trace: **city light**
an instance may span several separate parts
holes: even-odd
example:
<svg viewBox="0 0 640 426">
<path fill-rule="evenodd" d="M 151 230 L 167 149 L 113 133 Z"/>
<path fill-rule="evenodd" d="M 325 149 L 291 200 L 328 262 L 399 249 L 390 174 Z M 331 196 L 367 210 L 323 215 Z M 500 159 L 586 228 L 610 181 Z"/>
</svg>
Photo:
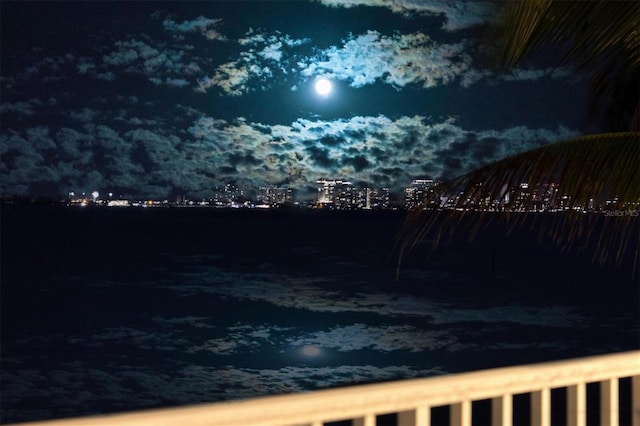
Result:
<svg viewBox="0 0 640 426">
<path fill-rule="evenodd" d="M 179 207 L 248 209 L 301 208 L 348 211 L 365 210 L 443 210 L 497 212 L 532 212 L 536 213 L 573 211 L 586 213 L 595 212 L 604 212 L 611 216 L 610 211 L 637 212 L 640 206 L 640 202 L 621 204 L 618 197 L 611 197 L 605 200 L 592 198 L 581 204 L 565 193 L 557 183 L 538 184 L 526 182 L 505 186 L 497 193 L 489 193 L 483 183 L 478 183 L 475 190 L 468 193 L 448 191 L 442 181 L 426 178 L 413 179 L 401 192 L 392 193 L 389 188 L 370 186 L 365 183 L 356 184 L 349 180 L 323 177 L 316 180 L 316 189 L 314 199 L 298 200 L 296 189 L 287 185 L 283 186 L 268 184 L 255 189 L 240 186 L 234 183 L 227 183 L 211 191 L 211 195 L 206 198 L 191 199 L 184 195 L 178 195 L 174 201 L 145 198 L 133 199 L 108 191 L 108 198 L 100 200 L 100 194 L 97 190 L 90 193 L 67 191 L 68 198 L 64 203 L 71 206 L 144 207 Z"/>
</svg>

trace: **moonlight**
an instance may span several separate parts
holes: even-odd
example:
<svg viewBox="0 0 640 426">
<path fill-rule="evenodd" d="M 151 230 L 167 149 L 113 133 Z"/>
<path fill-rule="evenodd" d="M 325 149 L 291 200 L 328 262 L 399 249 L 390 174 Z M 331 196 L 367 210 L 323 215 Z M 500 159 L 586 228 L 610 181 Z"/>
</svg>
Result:
<svg viewBox="0 0 640 426">
<path fill-rule="evenodd" d="M 331 91 L 332 90 L 332 86 L 331 82 L 327 79 L 323 78 L 321 78 L 316 81 L 315 85 L 315 89 L 318 94 L 324 96 L 328 95 Z"/>
</svg>

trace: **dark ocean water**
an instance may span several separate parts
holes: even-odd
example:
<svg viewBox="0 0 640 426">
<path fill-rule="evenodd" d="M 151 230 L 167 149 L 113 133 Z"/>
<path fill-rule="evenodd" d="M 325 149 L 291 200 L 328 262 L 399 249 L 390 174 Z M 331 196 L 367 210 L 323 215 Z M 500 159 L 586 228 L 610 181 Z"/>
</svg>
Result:
<svg viewBox="0 0 640 426">
<path fill-rule="evenodd" d="M 441 374 L 613 352 L 640 348 L 640 302 L 638 284 L 629 271 L 597 267 L 584 258 L 560 252 L 552 246 L 537 244 L 535 234 L 524 230 L 509 236 L 491 229 L 472 242 L 460 237 L 444 244 L 432 253 L 425 244 L 410 255 L 395 282 L 394 237 L 405 216 L 399 212 L 290 212 L 198 209 L 150 209 L 3 207 L 1 218 L 1 349 L 0 416 L 1 423 L 123 411 L 234 399 Z"/>
</svg>

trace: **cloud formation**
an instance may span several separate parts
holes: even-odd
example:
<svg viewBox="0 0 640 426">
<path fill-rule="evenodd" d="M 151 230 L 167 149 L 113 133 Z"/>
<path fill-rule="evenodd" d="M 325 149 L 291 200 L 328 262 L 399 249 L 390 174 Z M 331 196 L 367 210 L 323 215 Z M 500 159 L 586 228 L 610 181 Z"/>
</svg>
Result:
<svg viewBox="0 0 640 426">
<path fill-rule="evenodd" d="M 444 1 L 438 0 L 433 1 L 431 0 L 319 0 L 322 4 L 333 7 L 342 7 L 349 8 L 359 6 L 384 7 L 389 9 L 394 12 L 407 15 L 412 14 L 420 14 L 442 16 L 444 20 L 442 28 L 448 31 L 457 31 L 492 22 L 495 15 L 495 5 L 489 2 L 482 2 L 451 0 Z"/>
<path fill-rule="evenodd" d="M 203 93 L 214 87 L 221 89 L 226 95 L 237 96 L 248 93 L 251 89 L 250 83 L 257 84 L 260 90 L 265 90 L 269 88 L 274 77 L 281 77 L 289 74 L 291 65 L 287 64 L 295 57 L 295 49 L 309 42 L 309 39 L 295 39 L 288 35 L 277 32 L 270 34 L 250 29 L 244 37 L 239 39 L 238 43 L 243 49 L 238 54 L 236 59 L 222 64 L 217 67 L 214 74 L 210 76 L 206 75 L 201 77 L 195 90 Z"/>
<path fill-rule="evenodd" d="M 31 116 L 35 114 L 37 108 L 43 105 L 43 102 L 38 99 L 32 99 L 28 101 L 20 101 L 12 103 L 10 102 L 4 102 L 0 104 L 0 114 L 9 113 L 13 112 L 24 115 Z"/>
<path fill-rule="evenodd" d="M 222 19 L 215 19 L 207 18 L 203 16 L 199 16 L 198 18 L 178 23 L 173 20 L 168 18 L 163 21 L 163 27 L 168 31 L 175 34 L 190 33 L 199 33 L 209 40 L 227 41 L 227 37 L 220 33 L 216 28 L 222 21 Z"/>
<path fill-rule="evenodd" d="M 341 48 L 332 47 L 324 51 L 316 57 L 306 59 L 298 63 L 302 75 L 308 77 L 319 75 L 348 81 L 351 86 L 357 88 L 380 81 L 400 87 L 414 83 L 427 88 L 449 83 L 469 69 L 471 64 L 471 58 L 465 51 L 464 43 L 449 45 L 438 45 L 423 33 L 403 34 L 396 34 L 390 37 L 371 30 L 365 34 L 353 36 L 346 40 Z"/>
<path fill-rule="evenodd" d="M 579 134 L 562 124 L 537 129 L 522 123 L 506 123 L 500 128 L 465 128 L 452 118 L 428 118 L 424 112 L 359 114 L 357 105 L 336 119 L 324 119 L 299 98 L 300 111 L 288 110 L 287 119 L 269 123 L 253 118 L 253 108 L 262 108 L 271 88 L 274 96 L 282 96 L 280 90 L 297 90 L 320 74 L 366 92 L 381 84 L 393 86 L 396 90 L 427 91 L 447 85 L 461 91 L 485 80 L 495 85 L 524 81 L 563 79 L 569 75 L 566 69 L 516 69 L 510 75 L 497 76 L 476 66 L 472 56 L 474 43 L 464 35 L 446 43 L 439 41 L 437 32 L 385 33 L 375 29 L 359 34 L 335 34 L 335 44 L 319 49 L 303 31 L 295 36 L 276 29 L 242 28 L 235 38 L 220 34 L 223 18 L 200 15 L 189 20 L 155 13 L 150 23 L 156 31 L 131 33 L 104 40 L 83 51 L 51 55 L 36 47 L 29 52 L 31 58 L 15 75 L 3 76 L 0 83 L 8 95 L 0 105 L 3 127 L 0 135 L 2 191 L 24 195 L 32 191 L 87 192 L 95 189 L 154 198 L 182 194 L 205 198 L 214 188 L 231 181 L 253 188 L 266 184 L 288 184 L 312 195 L 315 180 L 324 176 L 398 190 L 416 177 L 450 178 L 506 156 Z M 481 16 L 479 5 L 451 2 L 383 1 L 374 4 L 400 12 L 442 14 L 453 29 L 454 15 L 470 23 Z M 88 100 L 86 87 L 100 94 Z M 361 5 L 359 1 L 341 3 L 342 7 Z M 38 132 L 38 144 L 30 141 L 34 132 Z M 305 97 L 302 91 L 291 96 Z"/>
<path fill-rule="evenodd" d="M 313 54 L 302 55 L 295 50 L 309 43 L 309 39 L 297 39 L 279 33 L 267 34 L 250 30 L 246 37 L 237 41 L 242 48 L 232 60 L 217 66 L 214 74 L 201 76 L 195 90 L 204 93 L 215 87 L 227 95 L 234 96 L 244 95 L 252 90 L 266 90 L 270 88 L 273 80 L 289 82 L 294 90 L 304 81 L 320 76 L 346 81 L 351 87 L 358 88 L 377 83 L 390 84 L 398 89 L 411 85 L 427 89 L 456 83 L 467 88 L 479 81 L 500 79 L 507 81 L 535 80 L 548 76 L 555 78 L 565 78 L 570 74 L 565 70 L 528 70 L 516 69 L 510 75 L 498 76 L 489 71 L 477 68 L 471 54 L 473 50 L 472 43 L 464 39 L 454 43 L 438 43 L 424 33 L 418 32 L 408 34 L 396 33 L 390 36 L 371 29 L 363 34 L 351 35 L 341 40 L 341 44 L 318 50 Z"/>
<path fill-rule="evenodd" d="M 153 38 L 143 34 L 116 41 L 111 46 L 94 49 L 100 53 L 93 56 L 69 54 L 45 57 L 27 66 L 19 79 L 28 80 L 39 79 L 44 82 L 65 81 L 68 77 L 68 68 L 73 69 L 79 75 L 107 82 L 114 82 L 132 75 L 143 75 L 152 85 L 176 88 L 188 88 L 202 94 L 216 88 L 220 95 L 236 97 L 258 91 L 267 91 L 275 85 L 288 85 L 293 91 L 312 78 L 322 75 L 347 82 L 351 87 L 360 88 L 377 83 L 388 84 L 398 89 L 411 85 L 427 89 L 455 83 L 467 88 L 482 80 L 531 81 L 546 77 L 555 79 L 566 78 L 570 75 L 568 69 L 517 69 L 508 75 L 497 76 L 473 63 L 474 42 L 464 38 L 454 42 L 442 43 L 422 32 L 385 34 L 374 29 L 361 34 L 349 34 L 337 43 L 325 49 L 313 49 L 313 40 L 307 37 L 296 38 L 276 30 L 269 31 L 249 28 L 242 37 L 233 40 L 217 31 L 223 19 L 200 16 L 195 19 L 178 22 L 171 18 L 164 19 L 161 26 L 172 36 L 173 42 Z M 396 12 L 415 12 L 447 16 L 447 29 L 457 29 L 478 24 L 491 14 L 484 3 L 466 2 L 363 2 L 356 0 L 351 2 L 339 2 L 325 1 L 327 5 L 347 7 L 361 5 L 389 7 Z M 209 41 L 223 42 L 232 47 L 226 57 L 211 54 Z M 204 45 L 195 40 L 188 44 L 184 36 L 197 33 L 207 39 Z M 3 77 L 4 87 L 13 88 L 17 80 L 12 77 Z"/>
<path fill-rule="evenodd" d="M 215 152 L 236 153 L 243 159 L 250 153 L 251 162 L 227 161 L 248 177 L 256 167 L 274 183 L 286 182 L 298 186 L 313 183 L 318 177 L 329 176 L 393 187 L 410 181 L 413 176 L 453 177 L 494 160 L 577 134 L 577 132 L 561 127 L 555 130 L 531 129 L 521 126 L 500 130 L 469 131 L 459 127 L 453 119 L 434 124 L 424 117 L 401 117 L 394 120 L 384 116 L 357 116 L 347 119 L 326 121 L 299 119 L 289 126 L 278 125 L 270 126 L 242 121 L 231 123 L 201 116 L 188 130 L 196 139 L 210 146 Z M 447 162 L 450 155 L 456 155 L 457 162 Z M 243 143 L 239 145 L 233 142 L 241 139 Z"/>
<path fill-rule="evenodd" d="M 229 181 L 256 188 L 265 184 L 288 184 L 313 193 L 316 180 L 321 177 L 340 178 L 398 190 L 417 176 L 450 178 L 495 160 L 578 134 L 561 126 L 556 129 L 531 129 L 524 126 L 476 131 L 463 129 L 452 119 L 436 122 L 421 116 L 390 118 L 383 116 L 355 116 L 348 119 L 328 120 L 299 119 L 289 125 L 254 123 L 240 118 L 231 122 L 202 115 L 191 123 L 186 134 L 170 127 L 156 129 L 160 120 L 142 120 L 136 117 L 121 117 L 117 119 L 129 128 L 117 130 L 112 126 L 91 124 L 99 113 L 86 108 L 71 114 L 81 125 L 56 128 L 41 126 L 9 131 L 0 136 L 0 151 L 3 155 L 2 189 L 9 193 L 25 194 L 39 184 L 55 184 L 65 191 L 124 191 L 142 196 L 163 197 L 176 192 L 187 192 L 206 196 L 207 192 Z"/>
<path fill-rule="evenodd" d="M 184 87 L 190 84 L 187 78 L 191 78 L 201 72 L 201 67 L 194 58 L 190 59 L 186 57 L 189 51 L 158 46 L 154 47 L 147 42 L 135 39 L 115 42 L 115 49 L 110 53 L 103 56 L 102 61 L 107 71 L 113 74 L 113 69 L 119 69 L 126 73 L 136 74 L 146 76 L 154 85 L 165 84 L 171 87 Z M 90 62 L 86 61 L 82 69 L 91 69 Z"/>
</svg>

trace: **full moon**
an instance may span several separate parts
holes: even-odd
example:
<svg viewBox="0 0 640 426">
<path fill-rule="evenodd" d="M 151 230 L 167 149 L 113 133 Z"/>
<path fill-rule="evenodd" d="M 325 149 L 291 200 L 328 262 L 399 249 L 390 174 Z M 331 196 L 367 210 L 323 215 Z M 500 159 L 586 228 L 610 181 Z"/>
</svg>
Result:
<svg viewBox="0 0 640 426">
<path fill-rule="evenodd" d="M 330 81 L 324 78 L 321 78 L 316 81 L 315 85 L 315 89 L 318 94 L 323 95 L 327 95 L 331 92 L 332 88 L 332 85 Z"/>
</svg>

